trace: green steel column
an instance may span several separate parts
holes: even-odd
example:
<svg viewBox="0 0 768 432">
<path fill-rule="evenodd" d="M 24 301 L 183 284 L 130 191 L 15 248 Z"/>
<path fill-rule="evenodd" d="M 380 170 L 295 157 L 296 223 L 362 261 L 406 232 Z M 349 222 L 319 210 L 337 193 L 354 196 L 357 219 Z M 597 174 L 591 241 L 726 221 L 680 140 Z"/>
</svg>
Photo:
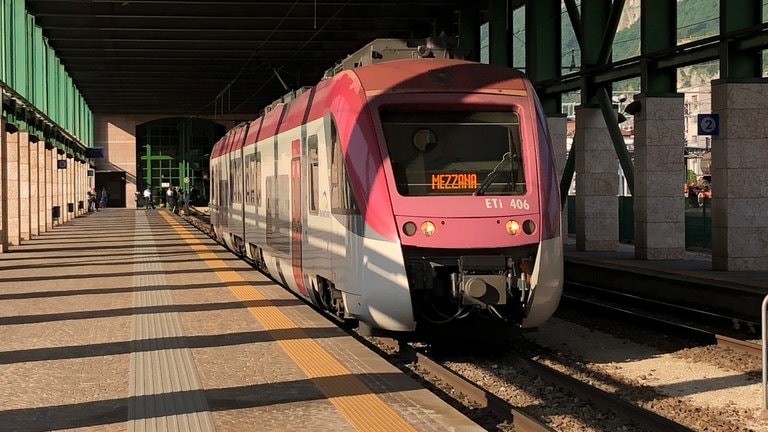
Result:
<svg viewBox="0 0 768 432">
<path fill-rule="evenodd" d="M 630 190 L 630 194 L 634 195 L 634 169 L 631 158 L 627 150 L 626 145 L 617 122 L 617 117 L 614 111 L 610 95 L 604 87 L 597 96 L 603 116 L 622 169 L 626 178 L 627 184 Z"/>
<path fill-rule="evenodd" d="M 180 140 L 179 144 L 180 150 L 179 152 L 180 156 L 177 160 L 178 172 L 178 177 L 177 184 L 182 187 L 184 186 L 183 180 L 186 175 L 186 164 L 188 152 L 188 147 L 191 135 L 191 124 L 189 119 L 182 120 L 182 126 L 180 129 Z"/>
<path fill-rule="evenodd" d="M 479 34 L 480 20 L 479 10 L 475 7 L 471 8 L 462 9 L 459 14 L 459 50 L 464 53 L 465 59 L 473 61 L 479 61 L 480 57 L 480 38 Z"/>
<path fill-rule="evenodd" d="M 8 83 L 8 78 L 7 67 L 10 62 L 8 58 L 10 52 L 9 48 L 11 37 L 3 36 L 0 40 L 0 81 Z M 2 2 L 0 5 L 0 35 L 10 35 L 12 34 L 8 17 L 6 2 Z"/>
<path fill-rule="evenodd" d="M 505 66 L 511 65 L 510 53 L 511 49 L 509 42 L 511 15 L 507 0 L 489 0 L 489 60 L 490 64 Z"/>
<path fill-rule="evenodd" d="M 35 32 L 34 17 L 25 13 L 25 19 L 26 23 L 25 30 L 26 35 L 25 46 L 25 75 L 26 89 L 25 98 L 34 104 L 34 78 L 33 74 L 34 62 L 34 42 Z"/>
<path fill-rule="evenodd" d="M 56 64 L 58 60 L 55 55 L 52 49 L 49 47 L 46 53 L 46 79 L 47 83 L 46 92 L 46 98 L 47 102 L 46 111 L 48 116 L 55 122 L 57 121 L 58 117 L 55 111 L 56 103 L 58 99 L 57 82 L 55 70 L 56 70 Z"/>
<path fill-rule="evenodd" d="M 64 66 L 57 60 L 57 72 L 56 76 L 57 100 L 54 110 L 57 116 L 56 122 L 59 124 L 66 124 L 66 86 Z"/>
<path fill-rule="evenodd" d="M 581 15 L 579 11 L 578 6 L 574 0 L 562 0 L 566 8 L 570 23 L 573 29 L 576 40 L 580 49 L 582 48 L 584 43 L 584 39 L 581 22 Z"/>
<path fill-rule="evenodd" d="M 561 207 L 565 208 L 567 201 L 568 191 L 572 182 L 575 169 L 575 162 L 576 146 L 571 146 L 566 162 L 560 182 L 561 202 Z M 568 13 L 568 17 L 572 27 L 580 50 L 583 50 L 584 44 L 583 26 L 578 6 L 574 0 L 562 0 Z M 584 99 L 584 91 L 582 91 L 582 104 Z M 581 64 L 584 64 L 582 60 Z"/>
<path fill-rule="evenodd" d="M 734 43 L 725 38 L 721 43 L 720 67 L 721 77 L 726 82 L 738 82 L 753 81 L 762 76 L 762 53 L 758 50 L 744 51 L 738 50 Z M 758 28 L 762 22 L 762 0 L 752 0 L 730 1 L 720 0 L 720 35 L 726 35 L 731 32 L 750 28 Z"/>
<path fill-rule="evenodd" d="M 599 65 L 601 49 L 609 20 L 612 2 L 611 0 L 593 0 L 581 3 L 581 32 L 583 36 L 583 42 L 581 59 L 583 67 L 588 69 Z M 599 103 L 599 89 L 588 74 L 585 78 L 585 83 L 582 89 L 581 97 L 582 105 L 587 106 L 597 106 Z"/>
<path fill-rule="evenodd" d="M 677 72 L 675 68 L 665 69 L 657 68 L 655 62 L 646 58 L 654 53 L 674 48 L 677 44 L 677 3 L 664 0 L 646 0 L 641 2 L 641 93 L 650 96 L 662 96 L 676 94 L 677 90 Z"/>
<path fill-rule="evenodd" d="M 12 71 L 9 83 L 12 88 L 24 98 L 28 97 L 26 80 L 27 76 L 27 44 L 26 42 L 28 38 L 24 0 L 13 0 L 5 3 L 11 3 L 11 66 Z"/>
<path fill-rule="evenodd" d="M 616 33 L 621 16 L 623 12 L 624 0 L 614 0 L 608 15 L 605 27 L 598 57 L 597 64 L 608 64 L 610 60 Z"/>
<path fill-rule="evenodd" d="M 32 67 L 31 72 L 33 85 L 32 102 L 37 108 L 44 112 L 48 110 L 45 96 L 46 92 L 47 81 L 45 75 L 45 58 L 46 51 L 43 39 L 42 28 L 36 25 L 34 29 Z"/>
<path fill-rule="evenodd" d="M 562 76 L 561 63 L 561 9 L 560 0 L 539 0 L 527 4 L 525 9 L 526 35 L 526 72 L 533 82 L 537 82 Z M 561 94 L 545 95 L 541 99 L 544 111 L 549 115 L 561 113 Z"/>
<path fill-rule="evenodd" d="M 145 177 L 146 187 L 150 187 L 154 189 L 152 173 L 152 160 L 150 132 L 147 130 L 147 142 L 145 146 L 145 156 L 144 154 L 145 162 Z"/>
<path fill-rule="evenodd" d="M 67 129 L 73 132 L 74 128 L 73 126 L 75 122 L 74 120 L 75 114 L 73 108 L 73 103 L 75 95 L 75 89 L 74 84 L 68 74 L 66 75 L 67 87 L 67 98 L 66 96 L 67 105 L 66 109 L 67 117 L 66 123 L 64 125 L 66 130 Z"/>
<path fill-rule="evenodd" d="M 572 145 L 567 158 L 566 162 L 560 182 L 561 204 L 561 208 L 565 208 L 567 201 L 568 194 L 570 186 L 572 182 L 575 169 L 575 153 L 576 151 L 575 146 Z"/>
</svg>

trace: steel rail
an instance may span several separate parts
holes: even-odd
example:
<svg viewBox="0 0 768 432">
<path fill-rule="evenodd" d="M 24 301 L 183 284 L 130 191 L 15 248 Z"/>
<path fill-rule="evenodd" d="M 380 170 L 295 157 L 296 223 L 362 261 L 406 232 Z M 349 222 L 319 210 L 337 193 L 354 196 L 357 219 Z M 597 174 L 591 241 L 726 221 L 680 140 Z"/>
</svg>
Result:
<svg viewBox="0 0 768 432">
<path fill-rule="evenodd" d="M 610 409 L 618 414 L 621 418 L 630 419 L 650 431 L 669 432 L 693 432 L 693 430 L 672 420 L 634 404 L 608 392 L 581 381 L 533 360 L 513 355 L 511 359 L 514 366 L 525 370 L 540 377 L 544 380 L 556 385 L 592 402 L 595 406 Z"/>
<path fill-rule="evenodd" d="M 724 335 L 708 330 L 658 317 L 649 316 L 645 313 L 626 309 L 627 308 L 596 302 L 570 293 L 562 295 L 564 300 L 580 302 L 594 308 L 610 311 L 611 313 L 629 316 L 636 321 L 640 320 L 669 329 L 675 332 L 697 340 L 702 340 L 715 345 L 727 348 L 753 356 L 762 357 L 762 344 L 747 341 Z M 609 290 L 608 295 L 637 302 L 641 302 L 670 309 L 682 310 L 689 314 L 695 314 L 708 319 L 716 318 L 722 321 L 733 320 L 728 317 L 707 312 L 648 299 L 644 299 L 635 295 L 626 294 Z M 599 293 L 608 292 L 604 288 L 592 287 L 582 284 L 577 284 L 582 288 L 590 289 Z"/>
<path fill-rule="evenodd" d="M 404 360 L 416 365 L 431 375 L 450 386 L 458 393 L 469 399 L 478 407 L 488 409 L 501 420 L 509 421 L 514 427 L 514 431 L 525 432 L 557 432 L 528 414 L 499 397 L 475 384 L 449 369 L 441 365 L 409 345 L 390 338 L 377 337 L 375 340 L 393 350 L 397 350 L 399 356 Z"/>
</svg>

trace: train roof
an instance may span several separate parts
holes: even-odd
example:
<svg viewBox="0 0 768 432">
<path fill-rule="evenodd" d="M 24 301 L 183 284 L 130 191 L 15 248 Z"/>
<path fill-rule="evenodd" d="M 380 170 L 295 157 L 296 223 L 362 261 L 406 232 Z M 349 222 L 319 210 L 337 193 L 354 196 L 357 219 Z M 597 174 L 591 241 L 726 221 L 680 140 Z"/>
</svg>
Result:
<svg viewBox="0 0 768 432">
<path fill-rule="evenodd" d="M 445 43 L 428 40 L 421 45 L 397 39 L 380 39 L 374 41 L 338 64 L 326 73 L 326 77 L 318 85 L 332 81 L 346 74 L 355 74 L 367 95 L 372 96 L 385 93 L 442 92 L 518 92 L 522 94 L 528 91 L 524 74 L 516 69 L 451 58 L 452 54 Z M 259 117 L 253 121 L 247 140 L 243 140 L 247 124 L 241 124 L 229 131 L 214 147 L 210 157 L 216 157 L 250 142 L 256 142 L 256 135 L 270 135 L 278 132 L 282 110 L 314 87 L 303 87 L 288 93 L 265 108 Z"/>
<path fill-rule="evenodd" d="M 461 60 L 449 59 L 426 58 L 417 60 L 397 60 L 379 63 L 355 69 L 351 71 L 357 75 L 367 93 L 390 93 L 423 91 L 476 92 L 480 91 L 511 90 L 526 91 L 525 76 L 522 72 L 514 69 Z"/>
</svg>

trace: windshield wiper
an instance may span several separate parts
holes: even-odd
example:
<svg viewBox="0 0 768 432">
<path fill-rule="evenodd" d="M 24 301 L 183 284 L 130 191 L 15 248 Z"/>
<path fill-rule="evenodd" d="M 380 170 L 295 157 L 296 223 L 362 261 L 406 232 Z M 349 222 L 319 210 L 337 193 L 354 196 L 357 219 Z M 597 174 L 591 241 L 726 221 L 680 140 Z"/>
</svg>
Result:
<svg viewBox="0 0 768 432">
<path fill-rule="evenodd" d="M 501 166 L 503 165 L 506 160 L 511 159 L 512 156 L 510 152 L 506 152 L 502 158 L 488 175 L 484 179 L 474 192 L 473 194 L 474 196 L 483 195 L 486 189 L 491 185 L 493 180 L 497 175 Z"/>
</svg>

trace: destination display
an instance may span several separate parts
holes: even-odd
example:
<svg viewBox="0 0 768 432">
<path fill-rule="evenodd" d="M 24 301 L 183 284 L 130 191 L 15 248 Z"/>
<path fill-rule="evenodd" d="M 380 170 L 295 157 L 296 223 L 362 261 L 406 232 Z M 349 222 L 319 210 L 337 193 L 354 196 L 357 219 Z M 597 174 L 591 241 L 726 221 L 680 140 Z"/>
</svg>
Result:
<svg viewBox="0 0 768 432">
<path fill-rule="evenodd" d="M 443 190 L 450 189 L 457 190 L 470 189 L 475 190 L 478 186 L 478 175 L 473 173 L 472 174 L 466 173 L 461 174 L 451 173 L 440 173 L 431 175 L 431 190 Z"/>
</svg>

